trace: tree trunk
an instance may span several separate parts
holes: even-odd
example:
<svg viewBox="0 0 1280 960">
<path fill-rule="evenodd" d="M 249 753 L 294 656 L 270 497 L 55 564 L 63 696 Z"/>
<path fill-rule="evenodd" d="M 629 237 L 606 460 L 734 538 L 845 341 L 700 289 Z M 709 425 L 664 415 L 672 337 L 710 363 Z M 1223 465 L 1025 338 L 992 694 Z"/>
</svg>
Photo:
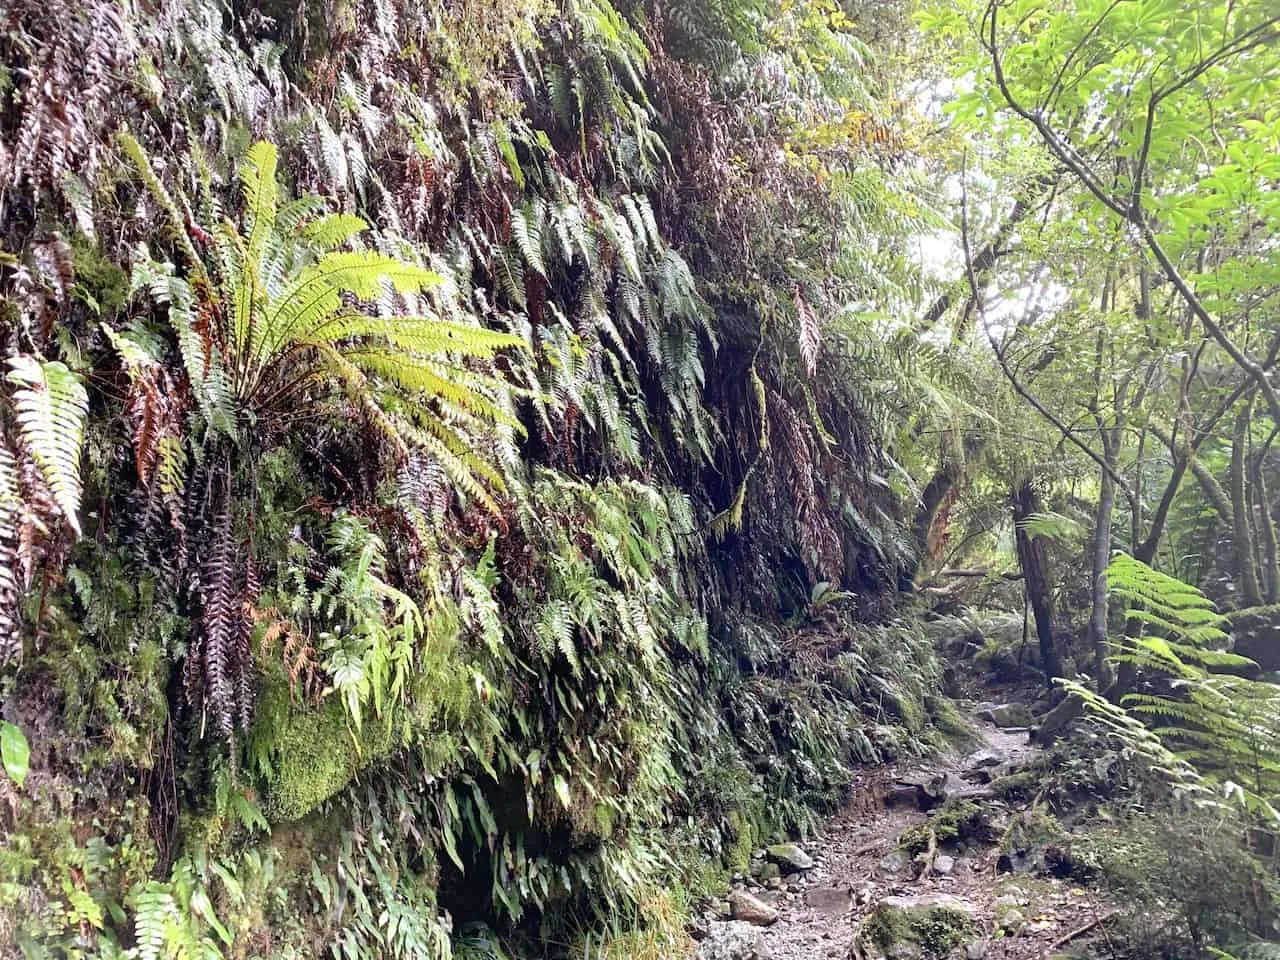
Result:
<svg viewBox="0 0 1280 960">
<path fill-rule="evenodd" d="M 1061 664 L 1053 633 L 1052 619 L 1053 609 L 1047 551 L 1043 539 L 1031 536 L 1022 525 L 1027 518 L 1041 509 L 1031 481 L 1027 479 L 1021 482 L 1013 492 L 1013 514 L 1017 552 L 1024 576 L 1025 586 L 1034 617 L 1042 664 L 1047 680 L 1051 683 L 1052 679 L 1061 676 Z"/>
<path fill-rule="evenodd" d="M 913 536 L 917 550 L 918 566 L 923 566 L 929 557 L 929 536 L 936 518 L 944 504 L 952 495 L 954 489 L 962 473 L 962 465 L 951 460 L 947 460 L 932 477 L 921 493 L 920 502 L 913 524 Z"/>
<path fill-rule="evenodd" d="M 1238 584 L 1241 592 L 1241 607 L 1259 606 L 1262 602 L 1262 594 L 1255 563 L 1249 496 L 1246 487 L 1246 447 L 1252 412 L 1253 396 L 1249 394 L 1237 418 L 1233 434 L 1230 469 L 1230 495 L 1232 503 L 1233 552 L 1237 571 Z"/>
<path fill-rule="evenodd" d="M 1108 603 L 1108 590 L 1105 572 L 1110 560 L 1112 537 L 1111 525 L 1115 499 L 1115 485 L 1107 471 L 1101 471 L 1100 490 L 1096 513 L 1091 575 L 1091 607 L 1088 631 L 1088 639 L 1094 658 L 1094 670 L 1101 690 L 1106 684 L 1106 646 Z"/>
<path fill-rule="evenodd" d="M 1275 522 L 1271 509 L 1270 496 L 1266 483 L 1266 473 L 1264 465 L 1265 450 L 1255 458 L 1253 466 L 1253 490 L 1258 510 L 1258 518 L 1263 558 L 1262 579 L 1261 585 L 1266 603 L 1273 604 L 1280 602 L 1280 563 Z"/>
</svg>

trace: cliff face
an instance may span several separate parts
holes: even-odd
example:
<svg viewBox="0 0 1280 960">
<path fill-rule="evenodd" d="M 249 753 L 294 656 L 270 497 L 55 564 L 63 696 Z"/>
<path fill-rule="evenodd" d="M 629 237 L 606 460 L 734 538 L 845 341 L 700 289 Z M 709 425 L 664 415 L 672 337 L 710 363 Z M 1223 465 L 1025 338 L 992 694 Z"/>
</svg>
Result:
<svg viewBox="0 0 1280 960">
<path fill-rule="evenodd" d="M 485 956 L 491 928 L 561 945 L 607 927 L 675 931 L 684 903 L 745 864 L 756 843 L 804 828 L 835 804 L 856 765 L 915 750 L 928 739 L 937 679 L 928 642 L 894 610 L 895 590 L 915 562 L 885 457 L 911 389 L 911 367 L 876 325 L 904 301 L 913 278 L 893 240 L 919 213 L 895 170 L 905 148 L 871 94 L 852 23 L 833 4 L 783 4 L 767 21 L 753 5 L 340 4 L 299 8 L 183 0 L 123 11 L 114 2 L 14 2 L 0 16 L 1 343 L 11 371 L 0 399 L 0 692 L 9 778 L 0 781 L 0 941 L 33 956 Z"/>
</svg>

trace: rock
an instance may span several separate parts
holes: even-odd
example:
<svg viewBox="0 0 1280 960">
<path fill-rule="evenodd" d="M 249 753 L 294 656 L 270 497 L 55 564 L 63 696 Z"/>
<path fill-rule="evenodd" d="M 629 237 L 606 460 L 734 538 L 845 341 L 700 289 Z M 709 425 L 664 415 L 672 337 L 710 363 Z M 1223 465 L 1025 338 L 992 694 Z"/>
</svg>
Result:
<svg viewBox="0 0 1280 960">
<path fill-rule="evenodd" d="M 1025 704 L 1017 703 L 1011 703 L 996 706 L 984 712 L 982 718 L 1001 728 L 1030 727 L 1035 720 L 1030 710 Z"/>
<path fill-rule="evenodd" d="M 860 927 L 851 952 L 854 958 L 884 957 L 893 960 L 924 957 L 937 958 L 944 957 L 971 938 L 976 930 L 977 907 L 968 901 L 945 894 L 926 894 L 914 896 L 890 896 L 881 901 Z"/>
<path fill-rule="evenodd" d="M 768 860 L 778 865 L 784 874 L 790 874 L 810 870 L 815 866 L 815 862 L 799 845 L 792 843 L 785 843 L 771 846 L 767 848 L 766 853 Z"/>
<path fill-rule="evenodd" d="M 1005 911 L 997 925 L 1002 930 L 1009 935 L 1015 935 L 1021 930 L 1025 923 L 1025 917 L 1021 911 L 1017 909 Z"/>
<path fill-rule="evenodd" d="M 771 960 L 771 955 L 759 929 L 745 922 L 728 922 L 713 925 L 702 940 L 695 956 L 697 960 Z"/>
<path fill-rule="evenodd" d="M 895 850 L 883 858 L 879 861 L 878 868 L 882 873 L 891 875 L 900 873 L 904 871 L 908 865 L 908 860 L 905 854 L 901 851 Z"/>
<path fill-rule="evenodd" d="M 784 887 L 784 883 L 780 876 L 775 876 L 770 878 L 769 878 L 765 884 L 766 888 L 770 890 L 782 890 Z"/>
<path fill-rule="evenodd" d="M 948 795 L 947 782 L 948 778 L 947 774 L 933 775 L 925 773 L 916 775 L 900 777 L 890 786 L 883 799 L 887 806 L 904 806 L 913 805 L 922 810 L 932 809 L 945 801 Z"/>
<path fill-rule="evenodd" d="M 884 898 L 878 907 L 898 910 L 915 914 L 928 913 L 941 910 L 956 913 L 971 918 L 975 917 L 979 909 L 972 903 L 949 894 L 932 893 L 910 896 L 892 896 Z"/>
<path fill-rule="evenodd" d="M 966 960 L 983 960 L 987 952 L 987 945 L 985 941 L 973 941 L 966 946 L 965 950 L 966 956 Z"/>
<path fill-rule="evenodd" d="M 919 806 L 919 793 L 916 785 L 895 783 L 889 787 L 883 798 L 883 802 L 887 807 L 910 806 Z"/>
<path fill-rule="evenodd" d="M 954 870 L 956 861 L 954 857 L 945 854 L 941 854 L 935 857 L 932 865 L 935 872 L 940 875 L 945 876 L 949 876 Z"/>
<path fill-rule="evenodd" d="M 774 880 L 780 879 L 782 875 L 782 871 L 779 865 L 771 862 L 763 863 L 760 873 L 755 877 L 760 883 L 765 885 Z"/>
<path fill-rule="evenodd" d="M 734 920 L 740 921 L 759 926 L 769 926 L 777 922 L 779 915 L 777 909 L 745 891 L 735 890 L 729 895 L 729 903 L 731 915 Z"/>
<path fill-rule="evenodd" d="M 1003 834 L 997 866 L 998 872 L 1020 874 L 1052 874 L 1059 877 L 1068 877 L 1087 870 L 1070 853 L 1068 835 L 1055 818 L 1041 808 L 1032 808 L 1016 814 Z"/>
<path fill-rule="evenodd" d="M 802 889 L 800 885 L 795 883 L 788 883 L 786 889 L 789 894 L 799 894 Z"/>
<path fill-rule="evenodd" d="M 752 858 L 749 862 L 748 874 L 755 879 L 759 879 L 767 865 L 763 859 Z"/>
<path fill-rule="evenodd" d="M 841 916 L 850 910 L 853 903 L 853 898 L 848 890 L 832 887 L 814 887 L 804 892 L 804 900 L 806 905 L 818 913 L 830 917 Z"/>
</svg>

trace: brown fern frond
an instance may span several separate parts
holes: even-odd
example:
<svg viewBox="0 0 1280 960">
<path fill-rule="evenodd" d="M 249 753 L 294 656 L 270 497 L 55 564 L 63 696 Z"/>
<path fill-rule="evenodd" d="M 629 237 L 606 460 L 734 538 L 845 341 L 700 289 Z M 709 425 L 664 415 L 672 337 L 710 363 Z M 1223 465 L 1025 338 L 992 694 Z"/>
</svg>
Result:
<svg viewBox="0 0 1280 960">
<path fill-rule="evenodd" d="M 248 638 L 243 603 L 242 565 L 239 546 L 234 539 L 231 516 L 229 485 L 224 479 L 218 491 L 205 554 L 200 571 L 200 592 L 201 610 L 198 645 L 202 675 L 193 675 L 189 669 L 186 680 L 200 682 L 204 710 L 222 736 L 230 737 L 234 728 L 246 726 L 250 710 Z"/>
<path fill-rule="evenodd" d="M 282 637 L 281 660 L 290 678 L 291 690 L 301 692 L 303 699 L 318 703 L 322 688 L 323 675 L 315 648 L 298 628 L 275 608 L 260 610 L 255 608 L 249 613 L 255 623 L 268 623 L 260 643 L 260 653 L 265 659 L 273 654 L 276 644 Z"/>
<path fill-rule="evenodd" d="M 0 432 L 0 666 L 18 658 L 21 653 L 21 640 L 19 632 L 19 605 L 21 594 L 18 572 L 18 528 L 22 505 L 19 494 L 17 464 L 5 441 L 4 436 Z"/>
</svg>

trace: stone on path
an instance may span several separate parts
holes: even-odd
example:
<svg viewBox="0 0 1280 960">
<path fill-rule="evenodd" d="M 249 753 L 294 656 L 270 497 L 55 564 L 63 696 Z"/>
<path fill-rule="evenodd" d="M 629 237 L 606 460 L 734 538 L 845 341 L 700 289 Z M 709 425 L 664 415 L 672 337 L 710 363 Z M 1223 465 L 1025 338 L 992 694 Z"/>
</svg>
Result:
<svg viewBox="0 0 1280 960">
<path fill-rule="evenodd" d="M 972 903 L 950 894 L 936 893 L 929 894 L 890 896 L 880 900 L 878 908 L 888 908 L 916 914 L 941 910 L 955 913 L 970 917 L 975 917 L 979 909 Z"/>
<path fill-rule="evenodd" d="M 908 862 L 906 855 L 901 850 L 895 850 L 884 857 L 879 861 L 878 868 L 882 874 L 897 874 L 906 869 Z"/>
<path fill-rule="evenodd" d="M 778 865 L 783 874 L 797 873 L 809 870 L 815 866 L 815 862 L 799 845 L 792 843 L 771 845 L 766 850 L 766 854 L 769 861 Z"/>
<path fill-rule="evenodd" d="M 1008 704 L 996 705 L 984 710 L 979 714 L 980 718 L 989 722 L 1000 728 L 1022 728 L 1029 727 L 1035 722 L 1031 711 L 1027 705 L 1020 703 L 1010 703 Z"/>
<path fill-rule="evenodd" d="M 953 872 L 956 862 L 954 857 L 944 854 L 940 854 L 934 858 L 932 866 L 934 871 L 938 874 L 944 876 L 948 876 Z"/>
<path fill-rule="evenodd" d="M 819 914 L 830 917 L 840 916 L 849 911 L 854 901 L 849 890 L 832 887 L 814 887 L 804 892 L 804 900 L 807 906 Z"/>
<path fill-rule="evenodd" d="M 733 890 L 729 896 L 730 913 L 734 920 L 741 921 L 758 926 L 769 926 L 777 922 L 779 915 L 777 909 L 743 890 Z"/>
<path fill-rule="evenodd" d="M 947 774 L 924 774 L 900 777 L 889 787 L 884 797 L 885 806 L 915 806 L 922 810 L 928 810 L 946 801 L 948 794 Z"/>
<path fill-rule="evenodd" d="M 771 960 L 771 955 L 759 929 L 746 922 L 727 922 L 712 925 L 701 943 L 695 956 L 697 960 Z"/>
</svg>

